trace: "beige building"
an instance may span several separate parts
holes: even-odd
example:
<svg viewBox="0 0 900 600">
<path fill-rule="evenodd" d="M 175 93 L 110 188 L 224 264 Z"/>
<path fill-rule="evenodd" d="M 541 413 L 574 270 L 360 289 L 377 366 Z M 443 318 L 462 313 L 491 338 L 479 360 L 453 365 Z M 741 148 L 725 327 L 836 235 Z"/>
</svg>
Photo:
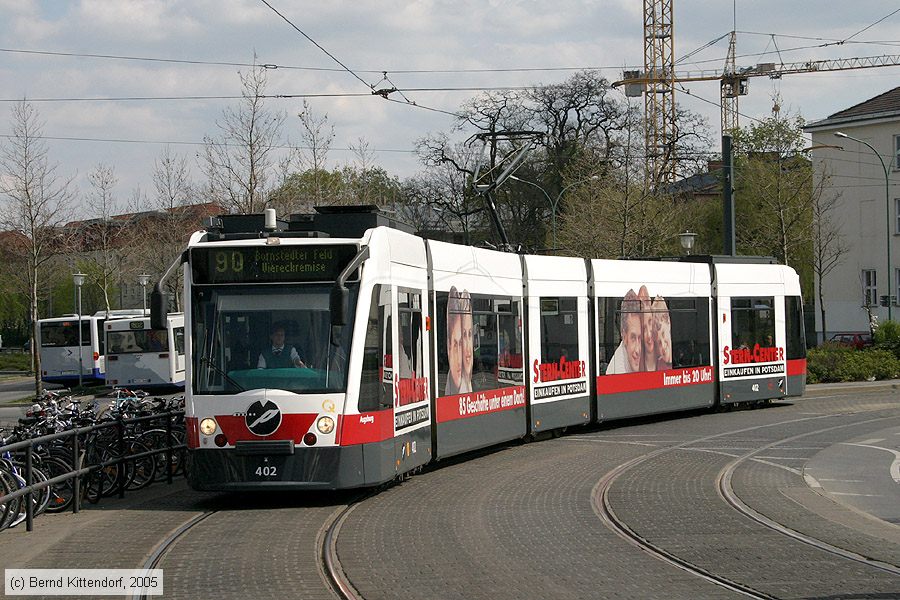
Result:
<svg viewBox="0 0 900 600">
<path fill-rule="evenodd" d="M 837 225 L 847 248 L 836 267 L 824 278 L 823 289 L 827 328 L 826 339 L 838 332 L 868 331 L 870 312 L 881 322 L 889 318 L 900 322 L 900 190 L 900 172 L 897 167 L 900 156 L 900 86 L 878 96 L 809 124 L 804 129 L 812 135 L 812 155 L 818 180 L 826 176 L 825 198 L 837 198 L 832 217 Z M 816 327 L 819 341 L 823 338 L 819 299 L 816 298 Z"/>
</svg>

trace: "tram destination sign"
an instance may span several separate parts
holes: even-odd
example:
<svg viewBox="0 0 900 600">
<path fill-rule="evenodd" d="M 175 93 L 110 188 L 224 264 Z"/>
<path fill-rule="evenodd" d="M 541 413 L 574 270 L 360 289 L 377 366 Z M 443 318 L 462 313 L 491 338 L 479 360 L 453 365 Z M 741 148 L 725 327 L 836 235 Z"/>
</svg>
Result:
<svg viewBox="0 0 900 600">
<path fill-rule="evenodd" d="M 249 246 L 218 248 L 195 248 L 191 250 L 191 265 L 194 284 L 224 284 L 298 282 L 333 282 L 358 252 L 356 245 L 301 245 Z M 355 272 L 350 279 L 357 277 Z"/>
</svg>

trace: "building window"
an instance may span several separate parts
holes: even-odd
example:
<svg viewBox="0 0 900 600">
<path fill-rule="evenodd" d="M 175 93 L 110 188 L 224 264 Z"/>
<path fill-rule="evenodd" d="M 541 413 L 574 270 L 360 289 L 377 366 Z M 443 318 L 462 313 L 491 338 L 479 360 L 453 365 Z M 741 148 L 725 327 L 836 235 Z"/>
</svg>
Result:
<svg viewBox="0 0 900 600">
<path fill-rule="evenodd" d="M 895 198 L 895 212 L 896 228 L 895 233 L 900 234 L 900 198 Z"/>
<path fill-rule="evenodd" d="M 893 164 L 894 166 L 894 170 L 900 170 L 900 135 L 894 135 L 894 151 L 895 151 Z"/>
<path fill-rule="evenodd" d="M 863 295 L 863 306 L 877 306 L 878 302 L 877 293 L 877 287 L 876 270 L 863 270 L 862 273 Z"/>
<path fill-rule="evenodd" d="M 898 306 L 898 300 L 900 300 L 900 268 L 895 268 L 893 282 L 892 280 L 894 294 L 891 300 L 892 306 Z"/>
</svg>

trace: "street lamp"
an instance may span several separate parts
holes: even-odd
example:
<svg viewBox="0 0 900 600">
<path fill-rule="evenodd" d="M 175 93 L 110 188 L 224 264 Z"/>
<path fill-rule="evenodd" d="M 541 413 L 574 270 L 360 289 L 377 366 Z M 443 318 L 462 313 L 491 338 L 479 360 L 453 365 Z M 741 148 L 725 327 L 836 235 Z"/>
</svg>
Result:
<svg viewBox="0 0 900 600">
<path fill-rule="evenodd" d="M 139 274 L 138 277 L 138 281 L 142 288 L 142 301 L 143 313 L 141 314 L 146 314 L 147 307 L 146 306 L 146 287 L 150 280 L 150 275 L 144 274 Z"/>
<path fill-rule="evenodd" d="M 888 293 L 887 298 L 888 316 L 888 320 L 892 320 L 892 301 L 893 297 L 891 285 L 891 239 L 890 196 L 889 187 L 890 185 L 888 168 L 879 152 L 873 146 L 866 142 L 839 131 L 833 134 L 837 137 L 852 140 L 864 145 L 870 149 L 878 158 L 881 163 L 885 178 L 886 222 L 886 241 L 887 247 L 886 251 L 887 265 L 887 287 Z"/>
<path fill-rule="evenodd" d="M 83 384 L 83 353 L 82 315 L 82 286 L 84 283 L 86 275 L 82 273 L 75 273 L 73 276 L 73 281 L 76 288 L 77 296 L 77 304 L 78 350 L 79 367 L 78 378 L 79 389 Z"/>
<path fill-rule="evenodd" d="M 530 181 L 524 180 L 512 174 L 509 178 L 535 187 L 542 192 L 550 204 L 551 208 L 551 225 L 554 251 L 558 246 L 557 241 L 556 218 L 556 213 L 559 201 L 564 193 L 570 188 L 585 182 L 599 179 L 599 175 L 593 175 L 587 178 L 576 181 L 562 188 L 555 200 L 551 199 L 549 195 L 544 188 L 537 184 Z"/>
<path fill-rule="evenodd" d="M 697 234 L 687 230 L 679 235 L 680 241 L 682 247 L 685 251 L 687 255 L 690 255 L 696 239 Z"/>
</svg>

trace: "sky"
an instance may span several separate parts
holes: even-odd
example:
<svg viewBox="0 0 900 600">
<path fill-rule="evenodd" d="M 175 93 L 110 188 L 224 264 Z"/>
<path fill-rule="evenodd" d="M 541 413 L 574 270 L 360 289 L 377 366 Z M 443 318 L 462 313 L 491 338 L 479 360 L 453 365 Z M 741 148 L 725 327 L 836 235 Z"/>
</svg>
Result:
<svg viewBox="0 0 900 600">
<path fill-rule="evenodd" d="M 239 72 L 254 62 L 279 66 L 268 71 L 268 94 L 363 94 L 307 98 L 314 115 L 326 117 L 336 133 L 329 159 L 331 168 L 354 162 L 352 147 L 365 141 L 376 163 L 400 179 L 422 170 L 413 151 L 417 140 L 430 133 L 452 132 L 454 111 L 480 92 L 476 88 L 560 83 L 581 68 L 597 68 L 610 81 L 620 80 L 622 70 L 643 63 L 641 0 L 367 0 L 318 2 L 283 0 L 0 0 L 0 136 L 10 135 L 12 104 L 26 97 L 39 111 L 51 163 L 84 194 L 88 192 L 87 175 L 100 164 L 113 167 L 118 181 L 114 191 L 122 212 L 136 188 L 151 192 L 153 164 L 166 147 L 188 158 L 197 184 L 203 181 L 196 159 L 206 135 L 217 135 L 224 109 L 237 107 L 237 100 L 185 97 L 240 95 Z M 737 66 L 900 54 L 900 6 L 893 0 L 767 0 L 675 0 L 674 5 L 675 56 L 681 58 L 734 29 L 737 33 Z M 788 75 L 781 79 L 751 78 L 749 95 L 740 98 L 741 126 L 770 115 L 776 92 L 781 98 L 782 114 L 799 114 L 808 121 L 818 120 L 900 85 L 900 66 L 873 69 Z M 714 140 L 720 135 L 717 82 L 683 84 L 691 93 L 676 92 L 677 103 L 707 117 Z M 677 70 L 722 69 L 728 37 L 678 63 Z M 298 141 L 301 98 L 266 100 L 269 109 L 286 112 L 285 136 Z M 391 103 L 371 94 L 371 86 L 399 88 Z M 152 60 L 125 60 L 71 55 L 125 56 Z M 469 88 L 449 91 L 411 91 L 417 88 Z M 461 141 L 472 132 L 453 133 Z"/>
</svg>

